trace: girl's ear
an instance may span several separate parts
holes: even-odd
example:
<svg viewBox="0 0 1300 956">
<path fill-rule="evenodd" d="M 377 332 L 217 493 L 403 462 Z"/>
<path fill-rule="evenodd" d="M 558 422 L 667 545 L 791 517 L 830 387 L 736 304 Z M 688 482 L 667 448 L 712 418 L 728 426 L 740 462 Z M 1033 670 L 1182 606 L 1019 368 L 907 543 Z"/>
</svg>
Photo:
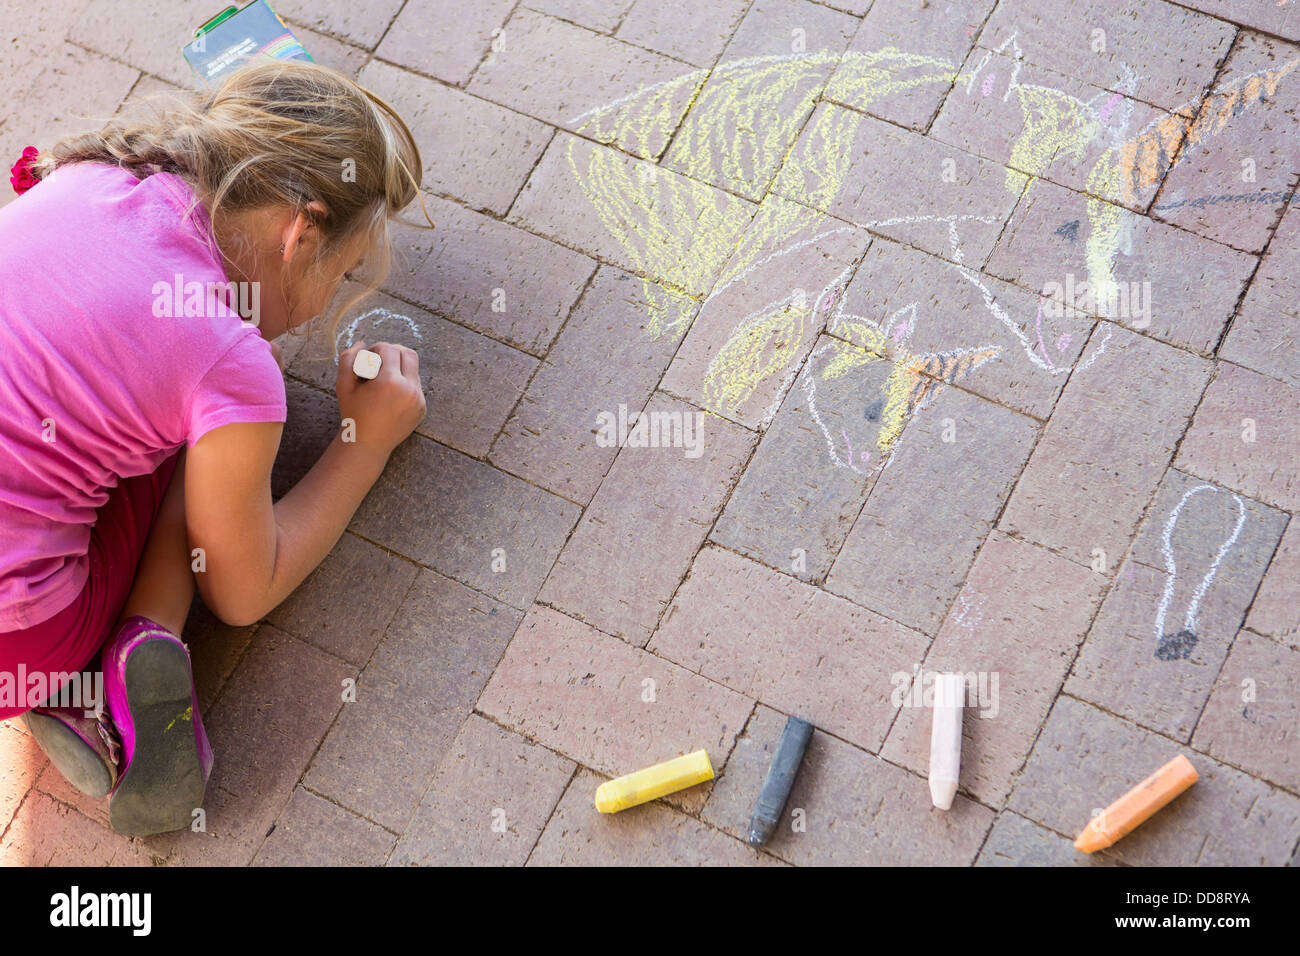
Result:
<svg viewBox="0 0 1300 956">
<path fill-rule="evenodd" d="M 320 236 L 316 222 L 326 216 L 328 210 L 320 201 L 310 201 L 304 210 L 300 210 L 288 222 L 283 230 L 280 251 L 286 264 L 292 261 L 301 243 L 305 240 L 316 242 Z"/>
</svg>

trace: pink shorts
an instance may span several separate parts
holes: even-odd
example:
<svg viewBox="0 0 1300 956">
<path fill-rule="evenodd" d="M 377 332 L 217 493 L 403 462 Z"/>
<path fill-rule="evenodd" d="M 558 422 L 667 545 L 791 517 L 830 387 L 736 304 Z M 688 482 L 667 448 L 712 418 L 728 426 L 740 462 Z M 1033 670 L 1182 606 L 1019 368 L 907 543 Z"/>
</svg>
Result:
<svg viewBox="0 0 1300 956">
<path fill-rule="evenodd" d="M 154 473 L 122 480 L 99 510 L 88 544 L 89 579 L 73 603 L 52 617 L 27 629 L 0 634 L 0 673 L 18 675 L 21 665 L 26 673 L 74 673 L 85 669 L 111 634 L 130 593 L 141 557 L 179 457 L 179 452 L 164 461 Z M 26 712 L 28 706 L 0 706 L 0 720 Z"/>
</svg>

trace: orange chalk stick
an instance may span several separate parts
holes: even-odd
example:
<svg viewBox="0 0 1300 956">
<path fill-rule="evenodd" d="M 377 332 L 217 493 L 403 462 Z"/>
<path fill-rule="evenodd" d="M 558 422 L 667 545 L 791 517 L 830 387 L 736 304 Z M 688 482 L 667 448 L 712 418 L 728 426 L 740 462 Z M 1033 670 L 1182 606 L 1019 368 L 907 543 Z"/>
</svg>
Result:
<svg viewBox="0 0 1300 956">
<path fill-rule="evenodd" d="M 1088 853 L 1111 846 L 1149 818 L 1198 780 L 1197 771 L 1186 757 L 1180 754 L 1159 769 L 1092 819 L 1073 843 L 1077 850 Z"/>
</svg>

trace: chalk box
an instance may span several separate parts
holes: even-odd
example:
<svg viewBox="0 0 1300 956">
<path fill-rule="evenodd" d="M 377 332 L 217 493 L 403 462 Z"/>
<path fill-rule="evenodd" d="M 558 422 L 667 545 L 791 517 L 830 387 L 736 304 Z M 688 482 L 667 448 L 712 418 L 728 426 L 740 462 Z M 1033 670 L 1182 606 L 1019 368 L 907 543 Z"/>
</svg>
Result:
<svg viewBox="0 0 1300 956">
<path fill-rule="evenodd" d="M 232 6 L 200 27 L 197 36 L 183 48 L 183 55 L 204 85 L 212 85 L 213 81 L 249 62 L 251 58 L 265 55 L 281 59 L 314 60 L 308 52 L 264 0 L 256 0 L 235 11 Z"/>
</svg>

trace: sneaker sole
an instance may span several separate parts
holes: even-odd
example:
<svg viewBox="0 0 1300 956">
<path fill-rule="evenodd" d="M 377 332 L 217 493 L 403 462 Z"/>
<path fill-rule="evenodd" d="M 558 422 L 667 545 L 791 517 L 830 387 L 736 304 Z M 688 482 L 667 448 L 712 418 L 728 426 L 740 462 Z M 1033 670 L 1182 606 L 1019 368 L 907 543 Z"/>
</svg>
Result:
<svg viewBox="0 0 1300 956">
<path fill-rule="evenodd" d="M 108 768 L 99 754 L 74 731 L 57 718 L 30 710 L 24 716 L 30 732 L 55 767 L 73 787 L 82 793 L 95 798 L 102 798 L 108 794 L 112 785 L 112 778 Z"/>
<path fill-rule="evenodd" d="M 158 639 L 145 642 L 132 651 L 125 664 L 124 683 L 128 709 L 134 729 L 135 749 L 128 766 L 110 800 L 109 813 L 112 829 L 127 836 L 144 836 L 183 829 L 191 824 L 193 811 L 202 805 L 205 788 L 194 731 L 191 672 L 188 656 L 182 646 L 170 640 Z"/>
</svg>

